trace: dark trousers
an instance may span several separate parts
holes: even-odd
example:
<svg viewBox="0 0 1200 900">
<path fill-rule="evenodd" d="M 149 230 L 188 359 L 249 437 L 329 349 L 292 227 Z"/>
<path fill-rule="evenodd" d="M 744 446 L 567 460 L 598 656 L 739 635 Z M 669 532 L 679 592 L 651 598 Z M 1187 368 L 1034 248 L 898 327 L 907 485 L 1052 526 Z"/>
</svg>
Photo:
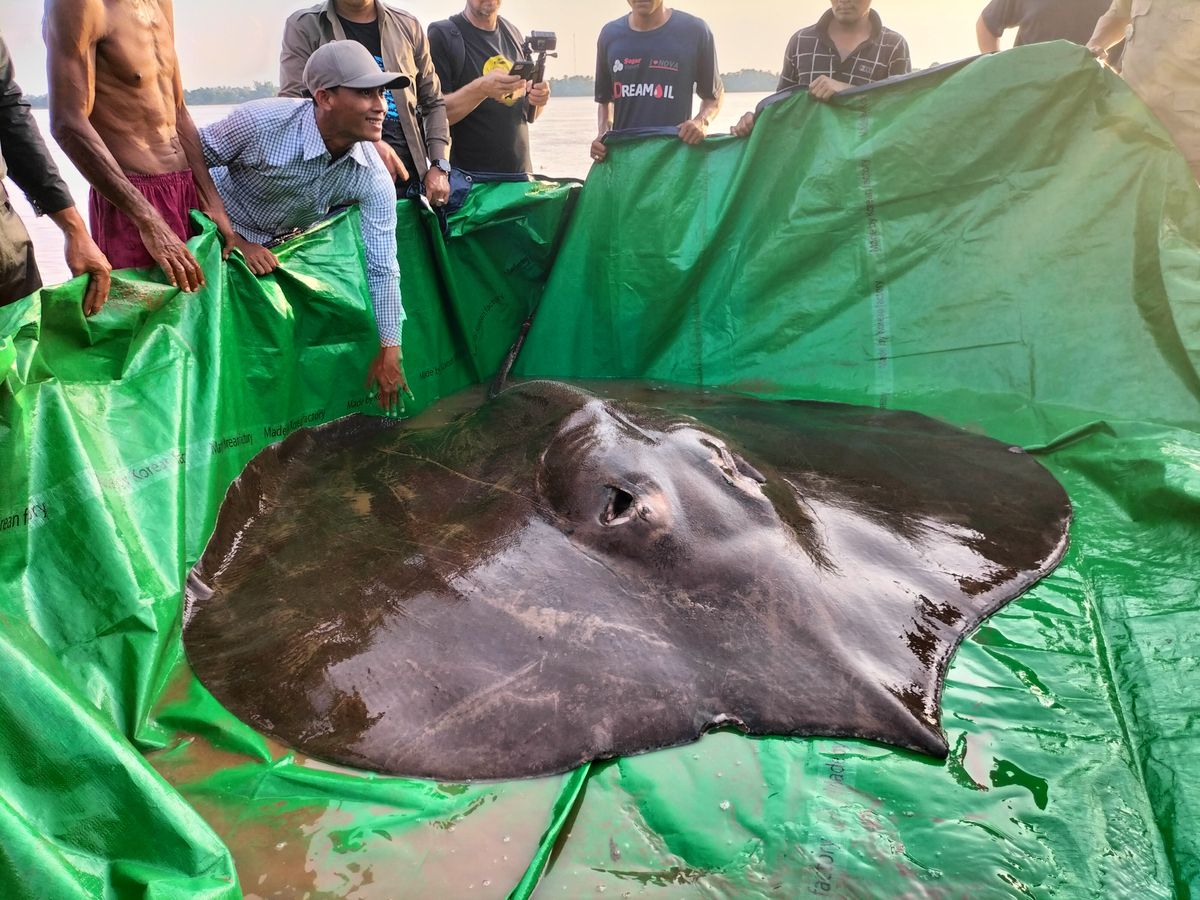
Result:
<svg viewBox="0 0 1200 900">
<path fill-rule="evenodd" d="M 10 203 L 5 187 L 0 182 L 0 306 L 14 302 L 27 296 L 42 286 L 40 274 L 36 264 L 33 246 L 26 229 Z"/>
</svg>

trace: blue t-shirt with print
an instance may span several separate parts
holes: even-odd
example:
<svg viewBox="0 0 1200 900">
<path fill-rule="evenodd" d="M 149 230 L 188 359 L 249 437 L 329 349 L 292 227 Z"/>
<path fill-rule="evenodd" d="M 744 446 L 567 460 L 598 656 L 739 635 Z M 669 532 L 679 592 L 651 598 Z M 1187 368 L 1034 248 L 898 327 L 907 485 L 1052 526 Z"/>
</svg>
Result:
<svg viewBox="0 0 1200 900">
<path fill-rule="evenodd" d="M 614 130 L 645 127 L 677 126 L 692 116 L 693 92 L 706 99 L 715 99 L 723 90 L 716 58 L 715 43 L 711 30 L 703 20 L 679 10 L 673 10 L 667 22 L 652 31 L 636 31 L 629 26 L 629 15 L 610 22 L 602 30 L 598 41 L 595 98 L 598 103 L 614 103 Z"/>
</svg>

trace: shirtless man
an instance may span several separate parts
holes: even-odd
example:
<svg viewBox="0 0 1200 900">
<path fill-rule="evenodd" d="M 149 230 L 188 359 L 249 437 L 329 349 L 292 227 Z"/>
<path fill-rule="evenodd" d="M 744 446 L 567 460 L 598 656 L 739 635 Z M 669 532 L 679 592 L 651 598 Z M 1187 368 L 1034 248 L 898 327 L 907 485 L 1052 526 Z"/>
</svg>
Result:
<svg viewBox="0 0 1200 900">
<path fill-rule="evenodd" d="M 189 210 L 197 207 L 215 222 L 225 242 L 225 254 L 239 248 L 253 271 L 258 275 L 275 268 L 271 252 L 242 240 L 233 230 L 207 168 L 196 128 L 186 108 L 174 44 L 172 0 L 45 0 L 44 37 L 48 52 L 51 133 L 92 187 L 89 206 L 91 234 L 116 269 L 159 264 L 171 284 L 190 292 L 204 284 L 203 271 L 184 243 L 190 234 Z"/>
</svg>

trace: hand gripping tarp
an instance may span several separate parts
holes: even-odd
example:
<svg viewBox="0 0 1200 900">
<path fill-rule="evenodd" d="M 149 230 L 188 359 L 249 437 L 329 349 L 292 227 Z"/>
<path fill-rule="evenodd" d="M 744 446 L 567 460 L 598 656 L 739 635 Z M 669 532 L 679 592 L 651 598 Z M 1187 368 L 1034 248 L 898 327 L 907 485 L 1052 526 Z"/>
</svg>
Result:
<svg viewBox="0 0 1200 900">
<path fill-rule="evenodd" d="M 211 230 L 194 241 L 210 286 L 186 297 L 148 275 L 122 277 L 107 311 L 84 322 L 76 282 L 0 311 L 0 891 L 13 897 L 460 896 L 757 896 L 1187 897 L 1200 883 L 1200 708 L 1200 191 L 1160 125 L 1117 78 L 1065 44 L 1024 48 L 818 104 L 799 94 L 766 106 L 749 141 L 713 140 L 693 149 L 663 138 L 616 144 L 581 192 L 541 185 L 477 187 L 444 242 L 431 218 L 402 203 L 398 242 L 408 312 L 404 361 L 421 407 L 491 373 L 539 297 L 542 302 L 519 364 L 520 374 L 569 378 L 653 378 L 757 393 L 915 409 L 1035 450 L 1068 489 L 1077 510 L 1067 562 L 966 641 L 951 667 L 942 706 L 952 754 L 943 764 L 870 743 L 710 736 L 690 747 L 594 765 L 560 778 L 474 787 L 426 783 L 337 770 L 265 740 L 221 709 L 186 669 L 179 638 L 182 579 L 204 546 L 225 489 L 256 450 L 296 428 L 367 408 L 362 382 L 373 334 L 353 214 L 287 245 L 279 274 L 255 280 L 238 261 L 223 265 Z"/>
</svg>

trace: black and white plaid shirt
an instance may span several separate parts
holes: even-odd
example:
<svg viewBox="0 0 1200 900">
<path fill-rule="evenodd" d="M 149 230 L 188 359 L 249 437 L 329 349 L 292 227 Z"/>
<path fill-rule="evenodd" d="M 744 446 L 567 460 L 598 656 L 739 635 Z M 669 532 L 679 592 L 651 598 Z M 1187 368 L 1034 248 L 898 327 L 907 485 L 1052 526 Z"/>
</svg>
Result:
<svg viewBox="0 0 1200 900">
<path fill-rule="evenodd" d="M 853 86 L 869 84 L 897 75 L 907 74 L 912 70 L 907 42 L 899 33 L 884 27 L 878 14 L 873 10 L 869 13 L 872 29 L 870 38 L 862 43 L 845 59 L 841 58 L 827 30 L 834 16 L 831 10 L 825 13 L 818 23 L 798 31 L 790 40 L 786 52 L 778 90 L 796 87 L 807 87 L 818 77 L 824 75 Z"/>
</svg>

